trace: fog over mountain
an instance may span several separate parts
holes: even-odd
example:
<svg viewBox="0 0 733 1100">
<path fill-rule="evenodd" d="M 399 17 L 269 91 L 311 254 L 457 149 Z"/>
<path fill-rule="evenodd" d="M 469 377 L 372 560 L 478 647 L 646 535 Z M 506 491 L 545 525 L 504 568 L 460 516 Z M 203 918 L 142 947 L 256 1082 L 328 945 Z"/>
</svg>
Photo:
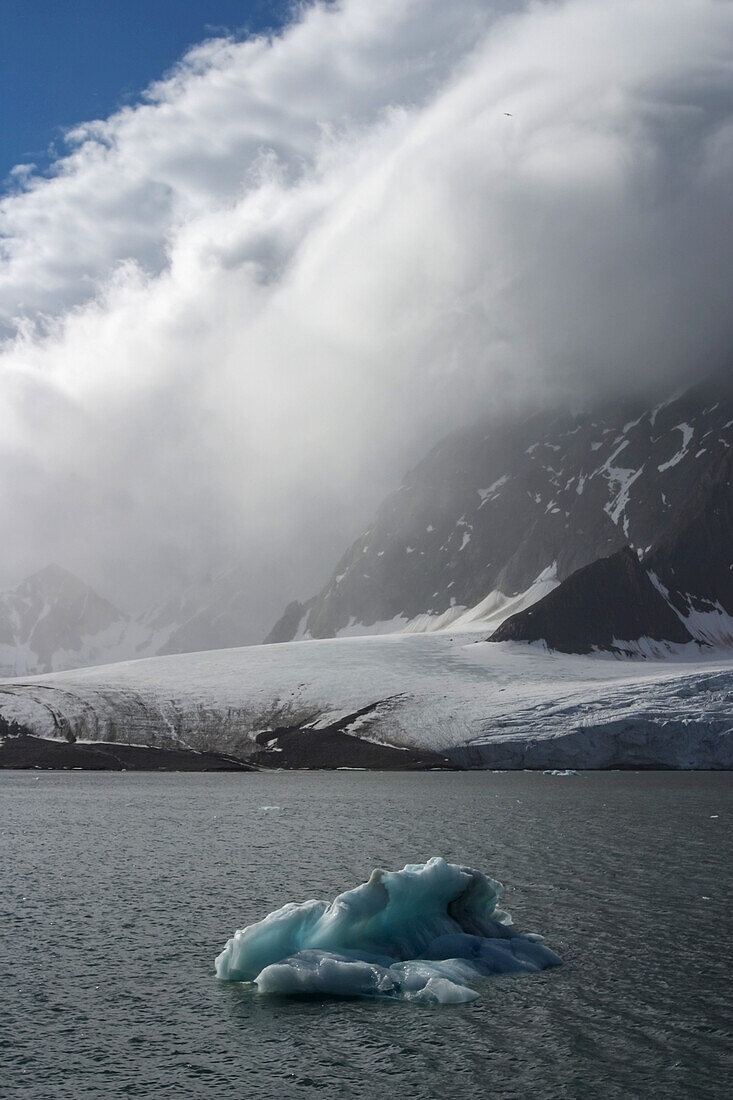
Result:
<svg viewBox="0 0 733 1100">
<path fill-rule="evenodd" d="M 615 604 L 627 615 L 645 619 L 633 593 L 601 578 L 610 554 L 619 558 L 621 578 L 630 572 L 622 566 L 629 556 L 645 563 L 643 589 L 664 606 L 655 637 L 673 642 L 691 639 L 687 630 L 675 630 L 678 615 L 688 618 L 687 599 L 678 607 L 668 608 L 645 573 L 651 568 L 667 587 L 724 616 L 712 633 L 729 645 L 733 615 L 730 461 L 733 450 L 733 387 L 727 374 L 720 374 L 650 407 L 611 401 L 587 414 L 554 413 L 509 419 L 502 426 L 479 424 L 451 433 L 427 454 L 380 507 L 364 531 L 336 562 L 326 586 L 308 601 L 289 604 L 267 638 L 269 642 L 377 633 L 480 629 L 486 633 L 523 611 L 537 626 L 533 605 L 541 599 L 552 607 L 552 630 L 569 591 L 579 591 L 578 605 L 588 604 L 583 623 L 565 632 L 565 651 L 574 652 L 582 625 L 585 649 L 609 647 L 609 639 L 637 640 L 639 633 L 600 634 Z M 570 579 L 591 562 L 600 566 L 600 574 L 590 570 L 581 590 Z M 676 528 L 675 546 L 660 559 L 660 547 Z M 598 592 L 596 611 L 588 593 Z"/>
<path fill-rule="evenodd" d="M 106 119 L 80 124 L 47 176 L 19 165 L 0 200 L 0 506 L 4 535 L 0 585 L 7 586 L 53 561 L 73 571 L 122 608 L 160 604 L 201 577 L 235 566 L 251 578 L 251 641 L 261 639 L 288 601 L 320 589 L 340 552 L 367 523 L 379 502 L 445 432 L 471 421 L 554 403 L 575 410 L 608 397 L 665 393 L 729 362 L 733 339 L 729 292 L 733 274 L 733 5 L 713 0 L 599 0 L 490 5 L 479 0 L 347 0 L 299 6 L 282 34 L 271 39 L 213 39 L 198 46 L 135 104 Z"/>
</svg>

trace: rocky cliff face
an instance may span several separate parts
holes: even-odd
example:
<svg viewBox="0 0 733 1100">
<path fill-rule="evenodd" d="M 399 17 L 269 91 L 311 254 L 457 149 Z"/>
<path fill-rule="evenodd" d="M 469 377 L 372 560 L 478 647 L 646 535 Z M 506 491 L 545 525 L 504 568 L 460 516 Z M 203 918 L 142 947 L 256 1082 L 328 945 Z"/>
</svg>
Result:
<svg viewBox="0 0 733 1100">
<path fill-rule="evenodd" d="M 597 648 L 624 652 L 630 643 L 661 641 L 672 643 L 699 642 L 705 645 L 733 645 L 733 451 L 728 450 L 705 473 L 655 546 L 639 560 L 629 547 L 577 571 L 549 595 L 530 608 L 507 619 L 492 635 L 491 641 L 543 641 L 552 649 L 573 653 L 585 653 Z"/>
<path fill-rule="evenodd" d="M 603 558 L 575 572 L 555 590 L 532 607 L 507 619 L 492 635 L 491 641 L 542 641 L 551 649 L 567 653 L 589 653 L 595 649 L 620 651 L 626 642 L 646 638 L 656 642 L 685 643 L 692 641 L 692 636 L 653 582 L 633 551 L 626 547 L 610 557 Z"/>
<path fill-rule="evenodd" d="M 581 415 L 547 413 L 512 423 L 475 426 L 445 439 L 406 477 L 400 489 L 385 501 L 368 529 L 343 556 L 322 592 L 303 604 L 291 604 L 266 640 L 271 642 L 403 629 L 434 629 L 473 616 L 479 619 L 512 610 L 512 600 L 526 592 L 528 603 L 584 566 L 629 546 L 640 556 L 649 553 L 718 467 L 733 444 L 733 391 L 727 378 L 720 377 L 650 408 L 617 405 Z"/>
<path fill-rule="evenodd" d="M 708 641 L 733 641 L 733 623 L 725 629 L 721 620 L 733 616 L 733 449 L 728 449 L 705 474 L 660 541 L 644 559 L 644 564 L 665 593 L 675 611 L 682 616 L 694 636 Z"/>
</svg>

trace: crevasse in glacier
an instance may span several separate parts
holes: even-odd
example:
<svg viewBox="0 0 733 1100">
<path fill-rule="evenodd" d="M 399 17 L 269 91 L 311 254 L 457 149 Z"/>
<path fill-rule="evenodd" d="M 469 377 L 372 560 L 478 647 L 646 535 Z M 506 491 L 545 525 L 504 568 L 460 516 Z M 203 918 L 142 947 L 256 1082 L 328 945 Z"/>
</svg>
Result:
<svg viewBox="0 0 733 1100">
<path fill-rule="evenodd" d="M 312 900 L 299 904 L 289 903 L 258 922 L 236 932 L 215 961 L 216 975 L 223 980 L 254 982 L 261 993 L 375 997 L 431 1003 L 460 1003 L 477 999 L 478 993 L 471 987 L 476 979 L 504 973 L 529 973 L 560 964 L 560 958 L 533 935 L 521 935 L 513 929 L 509 915 L 496 907 L 503 886 L 478 871 L 436 857 L 423 864 L 408 864 L 400 871 L 374 870 L 367 882 L 327 902 Z"/>
</svg>

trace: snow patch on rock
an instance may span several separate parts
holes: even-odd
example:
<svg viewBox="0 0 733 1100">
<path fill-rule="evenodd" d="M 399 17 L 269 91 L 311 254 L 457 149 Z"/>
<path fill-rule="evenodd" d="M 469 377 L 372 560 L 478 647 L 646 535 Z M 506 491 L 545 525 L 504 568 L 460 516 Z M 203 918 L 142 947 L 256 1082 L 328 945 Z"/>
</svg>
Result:
<svg viewBox="0 0 733 1100">
<path fill-rule="evenodd" d="M 688 454 L 689 446 L 694 434 L 694 430 L 690 424 L 682 423 L 676 426 L 674 430 L 678 430 L 682 432 L 683 438 L 682 443 L 680 448 L 672 458 L 657 467 L 659 472 L 663 472 L 675 466 Z"/>
</svg>

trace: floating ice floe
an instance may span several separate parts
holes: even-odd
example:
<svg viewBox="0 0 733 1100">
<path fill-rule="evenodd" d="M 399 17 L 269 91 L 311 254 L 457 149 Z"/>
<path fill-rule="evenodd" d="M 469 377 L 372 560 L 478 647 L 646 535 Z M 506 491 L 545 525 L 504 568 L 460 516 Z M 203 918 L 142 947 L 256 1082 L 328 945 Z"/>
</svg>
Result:
<svg viewBox="0 0 733 1100">
<path fill-rule="evenodd" d="M 253 925 L 237 931 L 214 962 L 219 979 L 254 983 L 260 993 L 287 995 L 300 994 L 382 998 L 440 1004 L 472 1002 L 480 996 L 472 987 L 476 980 L 499 974 L 535 972 L 561 963 L 560 957 L 540 942 L 540 936 L 515 932 L 509 915 L 496 907 L 503 886 L 475 870 L 434 858 L 423 864 L 409 864 L 401 871 L 374 870 L 367 882 L 338 896 L 331 902 L 312 900 L 299 904 L 289 903 Z"/>
</svg>

